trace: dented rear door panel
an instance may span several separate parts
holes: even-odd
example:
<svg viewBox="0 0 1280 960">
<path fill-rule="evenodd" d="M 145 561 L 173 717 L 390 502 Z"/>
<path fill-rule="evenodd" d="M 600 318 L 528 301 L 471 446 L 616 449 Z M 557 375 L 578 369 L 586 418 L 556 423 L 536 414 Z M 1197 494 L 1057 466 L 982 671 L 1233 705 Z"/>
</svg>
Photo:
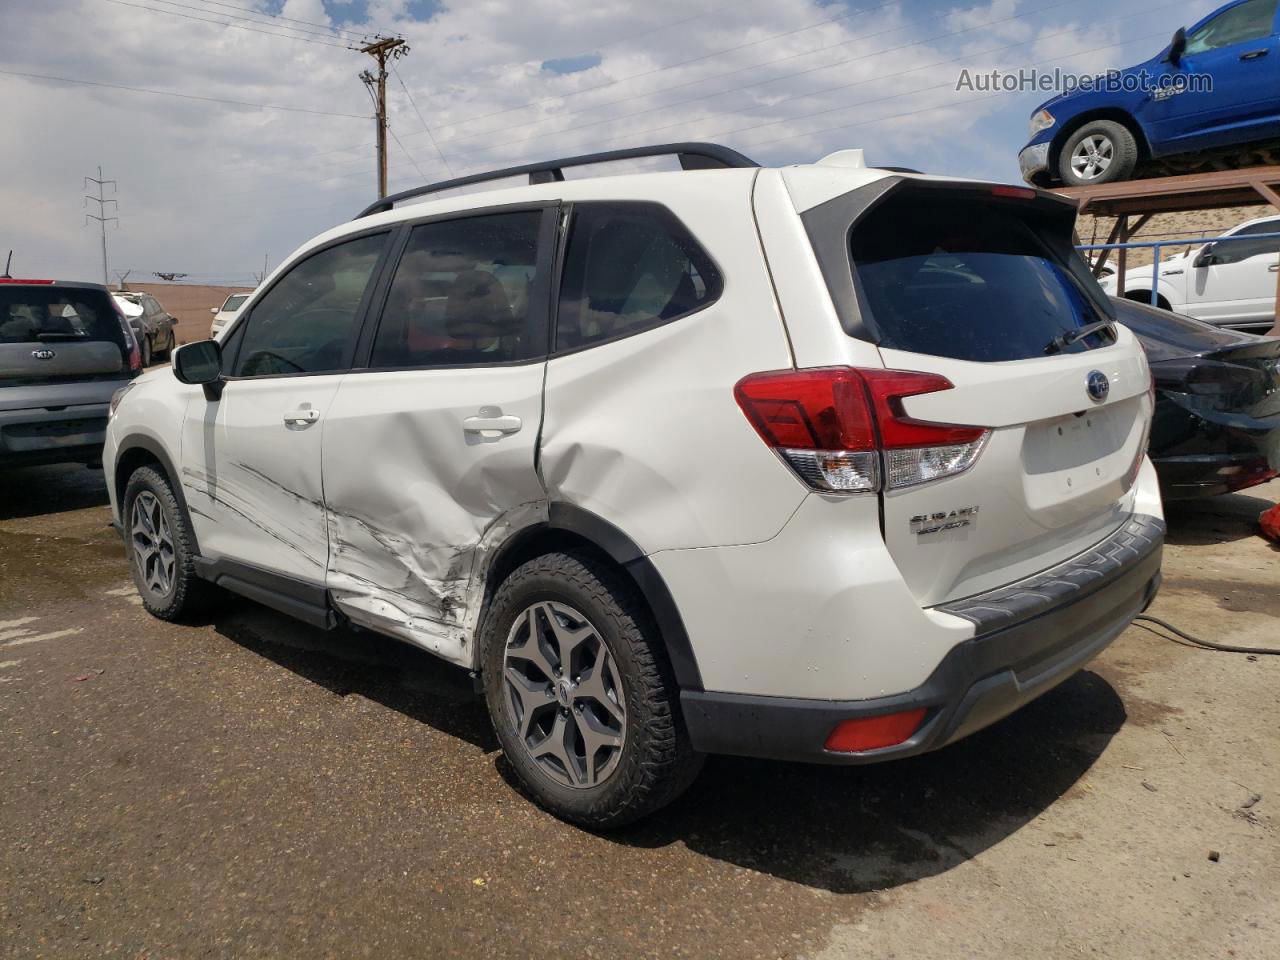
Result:
<svg viewBox="0 0 1280 960">
<path fill-rule="evenodd" d="M 521 365 L 351 373 L 343 380 L 325 423 L 323 466 L 329 545 L 328 586 L 335 605 L 354 621 L 419 645 L 455 663 L 473 664 L 472 635 L 482 589 L 482 574 L 492 553 L 513 531 L 546 518 L 545 494 L 535 468 L 535 452 L 541 417 L 544 361 L 533 361 Z M 511 432 L 469 430 L 466 420 L 477 418 L 517 418 L 519 427 Z"/>
</svg>

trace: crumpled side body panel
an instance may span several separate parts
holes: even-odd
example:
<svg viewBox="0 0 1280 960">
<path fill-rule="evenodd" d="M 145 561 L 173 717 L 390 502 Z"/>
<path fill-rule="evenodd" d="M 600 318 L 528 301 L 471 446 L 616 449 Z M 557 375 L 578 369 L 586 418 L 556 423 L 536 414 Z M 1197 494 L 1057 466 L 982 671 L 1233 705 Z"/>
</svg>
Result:
<svg viewBox="0 0 1280 960">
<path fill-rule="evenodd" d="M 541 414 L 542 362 L 504 367 L 395 371 L 349 375 L 343 382 L 325 420 L 324 475 L 329 560 L 326 584 L 337 607 L 355 622 L 414 643 L 453 662 L 474 667 L 476 655 L 472 639 L 483 595 L 484 575 L 495 551 L 514 531 L 547 518 L 545 493 L 535 467 L 535 449 Z M 490 407 L 521 420 L 519 430 L 505 434 L 468 430 L 463 421 Z"/>
</svg>

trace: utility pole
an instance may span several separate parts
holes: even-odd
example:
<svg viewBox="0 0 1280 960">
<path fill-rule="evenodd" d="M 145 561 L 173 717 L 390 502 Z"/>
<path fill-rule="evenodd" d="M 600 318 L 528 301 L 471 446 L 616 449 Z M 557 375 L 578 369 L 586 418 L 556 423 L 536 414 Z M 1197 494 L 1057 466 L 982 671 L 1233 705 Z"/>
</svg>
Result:
<svg viewBox="0 0 1280 960">
<path fill-rule="evenodd" d="M 128 276 L 132 273 L 131 269 L 123 272 L 119 271 L 114 271 L 118 279 L 118 290 L 123 291 L 127 289 L 126 284 Z"/>
<path fill-rule="evenodd" d="M 111 184 L 113 193 L 116 193 L 116 181 L 102 179 L 102 166 L 98 166 L 98 178 L 84 177 L 84 188 L 91 182 L 97 184 L 97 196 L 85 195 L 84 203 L 91 201 L 98 204 L 98 215 L 86 213 L 86 223 L 91 219 L 99 222 L 101 235 L 103 286 L 109 286 L 106 233 L 105 226 L 107 221 L 114 221 L 118 225 L 118 217 L 106 215 L 105 210 L 106 204 L 115 204 L 118 213 L 118 201 L 114 199 L 107 199 L 104 195 L 104 185 Z"/>
<path fill-rule="evenodd" d="M 374 41 L 360 48 L 360 52 L 370 55 L 377 61 L 379 71 L 375 74 L 365 70 L 359 75 L 374 99 L 377 147 L 377 186 L 379 199 L 387 195 L 387 152 L 386 65 L 389 59 L 393 61 L 406 56 L 411 49 L 401 37 L 377 37 Z"/>
</svg>

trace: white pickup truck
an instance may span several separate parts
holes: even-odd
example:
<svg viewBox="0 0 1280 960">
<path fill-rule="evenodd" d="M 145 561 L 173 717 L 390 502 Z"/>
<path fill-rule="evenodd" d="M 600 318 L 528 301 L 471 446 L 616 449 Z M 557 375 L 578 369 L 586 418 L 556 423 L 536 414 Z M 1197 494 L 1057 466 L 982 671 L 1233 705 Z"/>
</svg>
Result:
<svg viewBox="0 0 1280 960">
<path fill-rule="evenodd" d="M 1220 326 L 1233 328 L 1270 327 L 1276 318 L 1277 282 L 1280 278 L 1280 217 L 1267 217 L 1244 222 L 1223 235 L 1234 238 L 1195 247 L 1160 261 L 1156 305 Z M 1153 271 L 1149 265 L 1125 271 L 1125 298 L 1150 303 Z M 1117 275 L 1100 278 L 1100 284 L 1108 294 L 1116 294 Z"/>
</svg>

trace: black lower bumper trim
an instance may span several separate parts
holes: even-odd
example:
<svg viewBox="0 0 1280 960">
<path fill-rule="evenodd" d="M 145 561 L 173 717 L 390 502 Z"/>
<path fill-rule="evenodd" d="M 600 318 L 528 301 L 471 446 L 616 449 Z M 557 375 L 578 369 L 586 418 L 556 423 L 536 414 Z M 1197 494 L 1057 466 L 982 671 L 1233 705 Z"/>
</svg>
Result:
<svg viewBox="0 0 1280 960">
<path fill-rule="evenodd" d="M 1072 561 L 1021 583 L 1043 587 L 1048 580 L 1067 585 L 1043 596 L 1053 605 L 1032 611 L 1017 583 L 966 603 L 977 621 L 1003 624 L 957 645 L 945 656 L 924 684 L 914 690 L 888 697 L 847 701 L 814 700 L 686 690 L 681 695 L 684 718 L 695 748 L 703 752 L 832 763 L 866 763 L 921 753 L 949 744 L 1000 719 L 1069 678 L 1111 643 L 1153 599 L 1159 587 L 1164 524 L 1156 518 L 1142 517 L 1139 531 L 1131 524 Z M 826 751 L 824 741 L 841 720 L 922 708 L 928 709 L 923 726 L 901 745 L 855 754 Z M 1097 575 L 1071 576 L 1081 568 Z"/>
</svg>

